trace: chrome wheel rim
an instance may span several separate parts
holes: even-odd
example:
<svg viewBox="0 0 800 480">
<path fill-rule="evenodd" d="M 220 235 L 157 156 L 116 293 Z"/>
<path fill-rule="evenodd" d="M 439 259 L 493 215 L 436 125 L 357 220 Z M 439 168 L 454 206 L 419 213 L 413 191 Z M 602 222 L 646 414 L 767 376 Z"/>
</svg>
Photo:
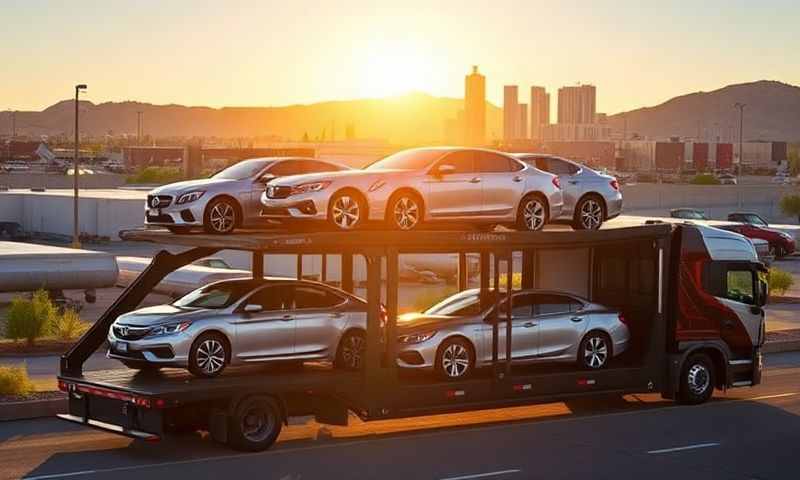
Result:
<svg viewBox="0 0 800 480">
<path fill-rule="evenodd" d="M 221 342 L 215 339 L 209 339 L 202 342 L 197 349 L 196 358 L 196 364 L 201 370 L 207 374 L 214 374 L 220 371 L 224 365 L 226 356 L 224 347 Z"/>
<path fill-rule="evenodd" d="M 419 221 L 420 210 L 415 200 L 406 196 L 403 196 L 395 203 L 394 212 L 395 225 L 402 230 L 409 230 L 414 228 Z"/>
<path fill-rule="evenodd" d="M 364 339 L 357 335 L 352 335 L 347 338 L 342 346 L 342 358 L 346 367 L 352 369 L 359 369 L 361 365 L 364 349 Z"/>
<path fill-rule="evenodd" d="M 602 207 L 597 201 L 590 199 L 583 202 L 580 213 L 582 226 L 586 229 L 594 230 L 599 228 L 602 222 Z"/>
<path fill-rule="evenodd" d="M 333 221 L 338 228 L 345 229 L 351 229 L 355 227 L 360 220 L 360 208 L 358 202 L 352 197 L 348 195 L 342 195 L 336 199 L 332 208 L 332 213 Z"/>
<path fill-rule="evenodd" d="M 526 202 L 523 211 L 523 216 L 526 228 L 529 230 L 533 231 L 541 229 L 544 225 L 545 217 L 544 205 L 538 200 L 533 199 Z"/>
<path fill-rule="evenodd" d="M 214 231 L 225 233 L 231 231 L 235 224 L 235 210 L 233 206 L 226 202 L 219 202 L 213 206 L 209 215 L 209 221 Z"/>
<path fill-rule="evenodd" d="M 698 396 L 704 394 L 710 385 L 710 375 L 708 370 L 703 364 L 695 364 L 690 367 L 688 373 L 687 384 L 691 393 Z"/>
<path fill-rule="evenodd" d="M 469 353 L 466 348 L 459 344 L 455 343 L 450 345 L 443 351 L 442 358 L 442 367 L 446 375 L 451 378 L 455 378 L 463 376 L 469 368 Z"/>
<path fill-rule="evenodd" d="M 598 335 L 589 339 L 586 343 L 584 351 L 584 361 L 587 366 L 591 368 L 600 368 L 605 364 L 608 356 L 608 348 L 604 339 Z"/>
<path fill-rule="evenodd" d="M 270 410 L 259 406 L 255 406 L 247 409 L 241 420 L 241 430 L 243 435 L 248 441 L 255 442 L 262 442 L 269 436 L 274 429 L 276 421 L 275 416 Z"/>
</svg>

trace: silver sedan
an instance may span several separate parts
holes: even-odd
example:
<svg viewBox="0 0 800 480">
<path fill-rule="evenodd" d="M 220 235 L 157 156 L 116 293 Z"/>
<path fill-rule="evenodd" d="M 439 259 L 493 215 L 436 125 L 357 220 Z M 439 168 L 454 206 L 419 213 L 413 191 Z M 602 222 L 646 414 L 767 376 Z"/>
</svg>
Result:
<svg viewBox="0 0 800 480">
<path fill-rule="evenodd" d="M 558 178 L 521 161 L 510 155 L 490 150 L 453 147 L 407 149 L 378 161 L 361 170 L 356 170 L 285 177 L 271 182 L 262 196 L 262 215 L 267 218 L 288 222 L 311 220 L 326 221 L 337 230 L 353 230 L 370 221 L 386 222 L 387 227 L 402 230 L 413 230 L 424 223 L 445 222 L 470 223 L 485 229 L 501 223 L 525 230 L 541 230 L 550 219 L 561 215 L 562 194 Z"/>
<path fill-rule="evenodd" d="M 569 221 L 574 229 L 599 229 L 605 221 L 616 217 L 622 213 L 623 199 L 617 179 L 612 176 L 598 172 L 584 165 L 551 155 L 543 154 L 516 154 L 517 158 L 542 170 L 549 172 L 558 176 L 562 188 L 564 203 L 559 220 Z"/>
<path fill-rule="evenodd" d="M 606 367 L 612 357 L 621 354 L 627 349 L 630 335 L 624 318 L 620 313 L 563 292 L 532 290 L 523 290 L 512 294 L 512 362 L 521 364 L 551 362 L 576 362 L 581 368 L 598 369 Z M 477 289 L 463 291 L 447 298 L 420 314 L 407 314 L 398 321 L 398 365 L 405 368 L 432 369 L 440 376 L 447 379 L 465 378 L 477 367 L 491 364 L 493 335 L 492 317 L 493 303 L 489 298 L 481 299 Z M 498 318 L 499 359 L 505 359 L 506 306 L 502 302 Z"/>
<path fill-rule="evenodd" d="M 175 233 L 185 233 L 196 227 L 202 227 L 209 233 L 223 234 L 232 232 L 239 227 L 263 226 L 265 222 L 259 217 L 261 195 L 269 182 L 278 177 L 307 173 L 345 170 L 349 168 L 335 163 L 308 158 L 278 157 L 249 159 L 239 162 L 215 174 L 209 178 L 179 182 L 158 187 L 149 193 L 145 207 L 145 225 L 166 227 Z"/>
<path fill-rule="evenodd" d="M 365 343 L 366 319 L 366 301 L 342 291 L 317 282 L 284 279 L 238 279 L 218 282 L 193 291 L 171 304 L 144 308 L 120 316 L 112 325 L 108 333 L 109 357 L 120 360 L 128 367 L 142 369 L 153 369 L 165 366 L 188 368 L 194 375 L 208 377 L 219 375 L 227 365 L 238 365 L 256 362 L 331 360 L 337 368 L 360 369 Z"/>
</svg>

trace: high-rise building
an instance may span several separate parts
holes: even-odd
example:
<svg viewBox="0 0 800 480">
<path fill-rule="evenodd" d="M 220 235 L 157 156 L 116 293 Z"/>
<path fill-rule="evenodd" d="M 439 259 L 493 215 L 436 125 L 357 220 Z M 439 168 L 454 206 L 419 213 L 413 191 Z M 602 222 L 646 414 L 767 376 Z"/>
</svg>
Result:
<svg viewBox="0 0 800 480">
<path fill-rule="evenodd" d="M 546 91 L 544 87 L 536 86 L 531 87 L 530 110 L 529 122 L 530 124 L 530 138 L 534 140 L 543 140 L 543 127 L 550 124 L 550 96 Z"/>
<path fill-rule="evenodd" d="M 478 66 L 473 66 L 472 73 L 465 77 L 465 107 L 464 111 L 465 121 L 465 142 L 469 145 L 477 146 L 485 144 L 486 140 L 486 133 L 485 135 L 486 123 L 485 78 L 482 74 L 478 73 Z"/>
<path fill-rule="evenodd" d="M 595 123 L 596 106 L 596 87 L 592 85 L 578 85 L 580 86 L 563 87 L 558 89 L 558 123 L 571 124 L 591 124 Z"/>
<path fill-rule="evenodd" d="M 519 138 L 519 114 L 518 91 L 518 87 L 515 85 L 506 85 L 504 88 L 504 101 L 503 105 L 504 121 L 503 125 L 504 131 L 503 139 L 506 141 L 510 141 Z"/>
<path fill-rule="evenodd" d="M 518 129 L 516 139 L 526 139 L 530 138 L 528 128 L 528 105 L 524 103 L 518 104 Z"/>
</svg>

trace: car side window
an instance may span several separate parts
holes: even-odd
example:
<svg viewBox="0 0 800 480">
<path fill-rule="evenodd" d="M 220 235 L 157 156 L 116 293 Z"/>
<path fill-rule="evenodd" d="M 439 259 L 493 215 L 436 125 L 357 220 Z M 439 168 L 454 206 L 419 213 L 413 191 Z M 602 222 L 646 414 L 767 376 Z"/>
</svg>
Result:
<svg viewBox="0 0 800 480">
<path fill-rule="evenodd" d="M 258 290 L 249 297 L 243 305 L 252 304 L 260 305 L 266 311 L 281 311 L 291 309 L 292 293 L 291 285 L 268 285 Z"/>
<path fill-rule="evenodd" d="M 534 297 L 534 295 L 528 294 L 519 294 L 512 297 L 512 318 L 528 318 L 532 316 Z M 506 310 L 506 302 L 502 302 L 498 311 L 498 316 L 501 321 L 506 317 L 507 308 Z"/>
<path fill-rule="evenodd" d="M 477 162 L 477 170 L 481 172 L 490 173 L 498 173 L 511 171 L 511 161 L 507 157 L 490 152 L 476 152 Z"/>
<path fill-rule="evenodd" d="M 568 162 L 563 161 L 559 159 L 551 158 L 546 160 L 548 161 L 549 167 L 548 172 L 558 175 L 572 175 L 578 172 L 578 167 Z"/>
<path fill-rule="evenodd" d="M 294 290 L 294 309 L 318 309 L 334 307 L 344 302 L 343 298 L 325 289 L 304 285 L 297 285 Z"/>
<path fill-rule="evenodd" d="M 755 215 L 747 215 L 746 220 L 749 223 L 754 225 L 763 226 L 767 226 L 766 222 L 763 221 L 759 216 Z"/>
<path fill-rule="evenodd" d="M 755 301 L 754 276 L 752 272 L 748 270 L 728 270 L 726 277 L 725 297 L 731 300 L 742 303 L 753 305 Z"/>
<path fill-rule="evenodd" d="M 570 298 L 565 296 L 548 294 L 539 294 L 541 295 L 536 295 L 534 309 L 535 315 L 548 315 L 568 313 L 575 310 L 573 310 L 573 306 L 576 302 Z"/>
<path fill-rule="evenodd" d="M 462 173 L 472 173 L 476 172 L 474 154 L 472 151 L 457 151 L 447 155 L 436 164 L 438 165 L 452 165 L 455 169 L 453 173 L 457 174 Z"/>
<path fill-rule="evenodd" d="M 303 168 L 302 162 L 295 160 L 284 160 L 286 161 L 281 161 L 272 166 L 267 172 L 277 177 L 300 174 L 300 173 L 304 173 Z"/>
<path fill-rule="evenodd" d="M 337 171 L 342 169 L 333 164 L 317 161 L 309 160 L 303 162 L 303 167 L 301 167 L 304 173 L 316 173 Z"/>
</svg>

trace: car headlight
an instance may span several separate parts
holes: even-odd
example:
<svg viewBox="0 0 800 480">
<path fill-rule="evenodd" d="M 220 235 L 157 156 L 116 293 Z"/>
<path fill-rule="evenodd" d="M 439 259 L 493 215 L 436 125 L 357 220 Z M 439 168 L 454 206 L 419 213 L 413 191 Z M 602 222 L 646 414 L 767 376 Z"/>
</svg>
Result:
<svg viewBox="0 0 800 480">
<path fill-rule="evenodd" d="M 438 332 L 434 331 L 415 333 L 404 335 L 398 336 L 398 343 L 407 344 L 415 344 L 424 342 L 428 340 L 434 336 Z"/>
<path fill-rule="evenodd" d="M 329 181 L 323 181 L 317 182 L 308 183 L 292 186 L 290 196 L 300 194 L 312 192 L 317 192 L 322 190 L 329 186 L 331 182 Z"/>
<path fill-rule="evenodd" d="M 181 322 L 179 323 L 175 323 L 158 325 L 154 327 L 148 332 L 147 336 L 150 337 L 155 336 L 168 335 L 177 333 L 182 332 L 189 328 L 192 322 Z"/>
<path fill-rule="evenodd" d="M 202 197 L 205 191 L 193 191 L 180 195 L 175 204 L 181 204 L 193 202 L 197 200 Z"/>
</svg>

